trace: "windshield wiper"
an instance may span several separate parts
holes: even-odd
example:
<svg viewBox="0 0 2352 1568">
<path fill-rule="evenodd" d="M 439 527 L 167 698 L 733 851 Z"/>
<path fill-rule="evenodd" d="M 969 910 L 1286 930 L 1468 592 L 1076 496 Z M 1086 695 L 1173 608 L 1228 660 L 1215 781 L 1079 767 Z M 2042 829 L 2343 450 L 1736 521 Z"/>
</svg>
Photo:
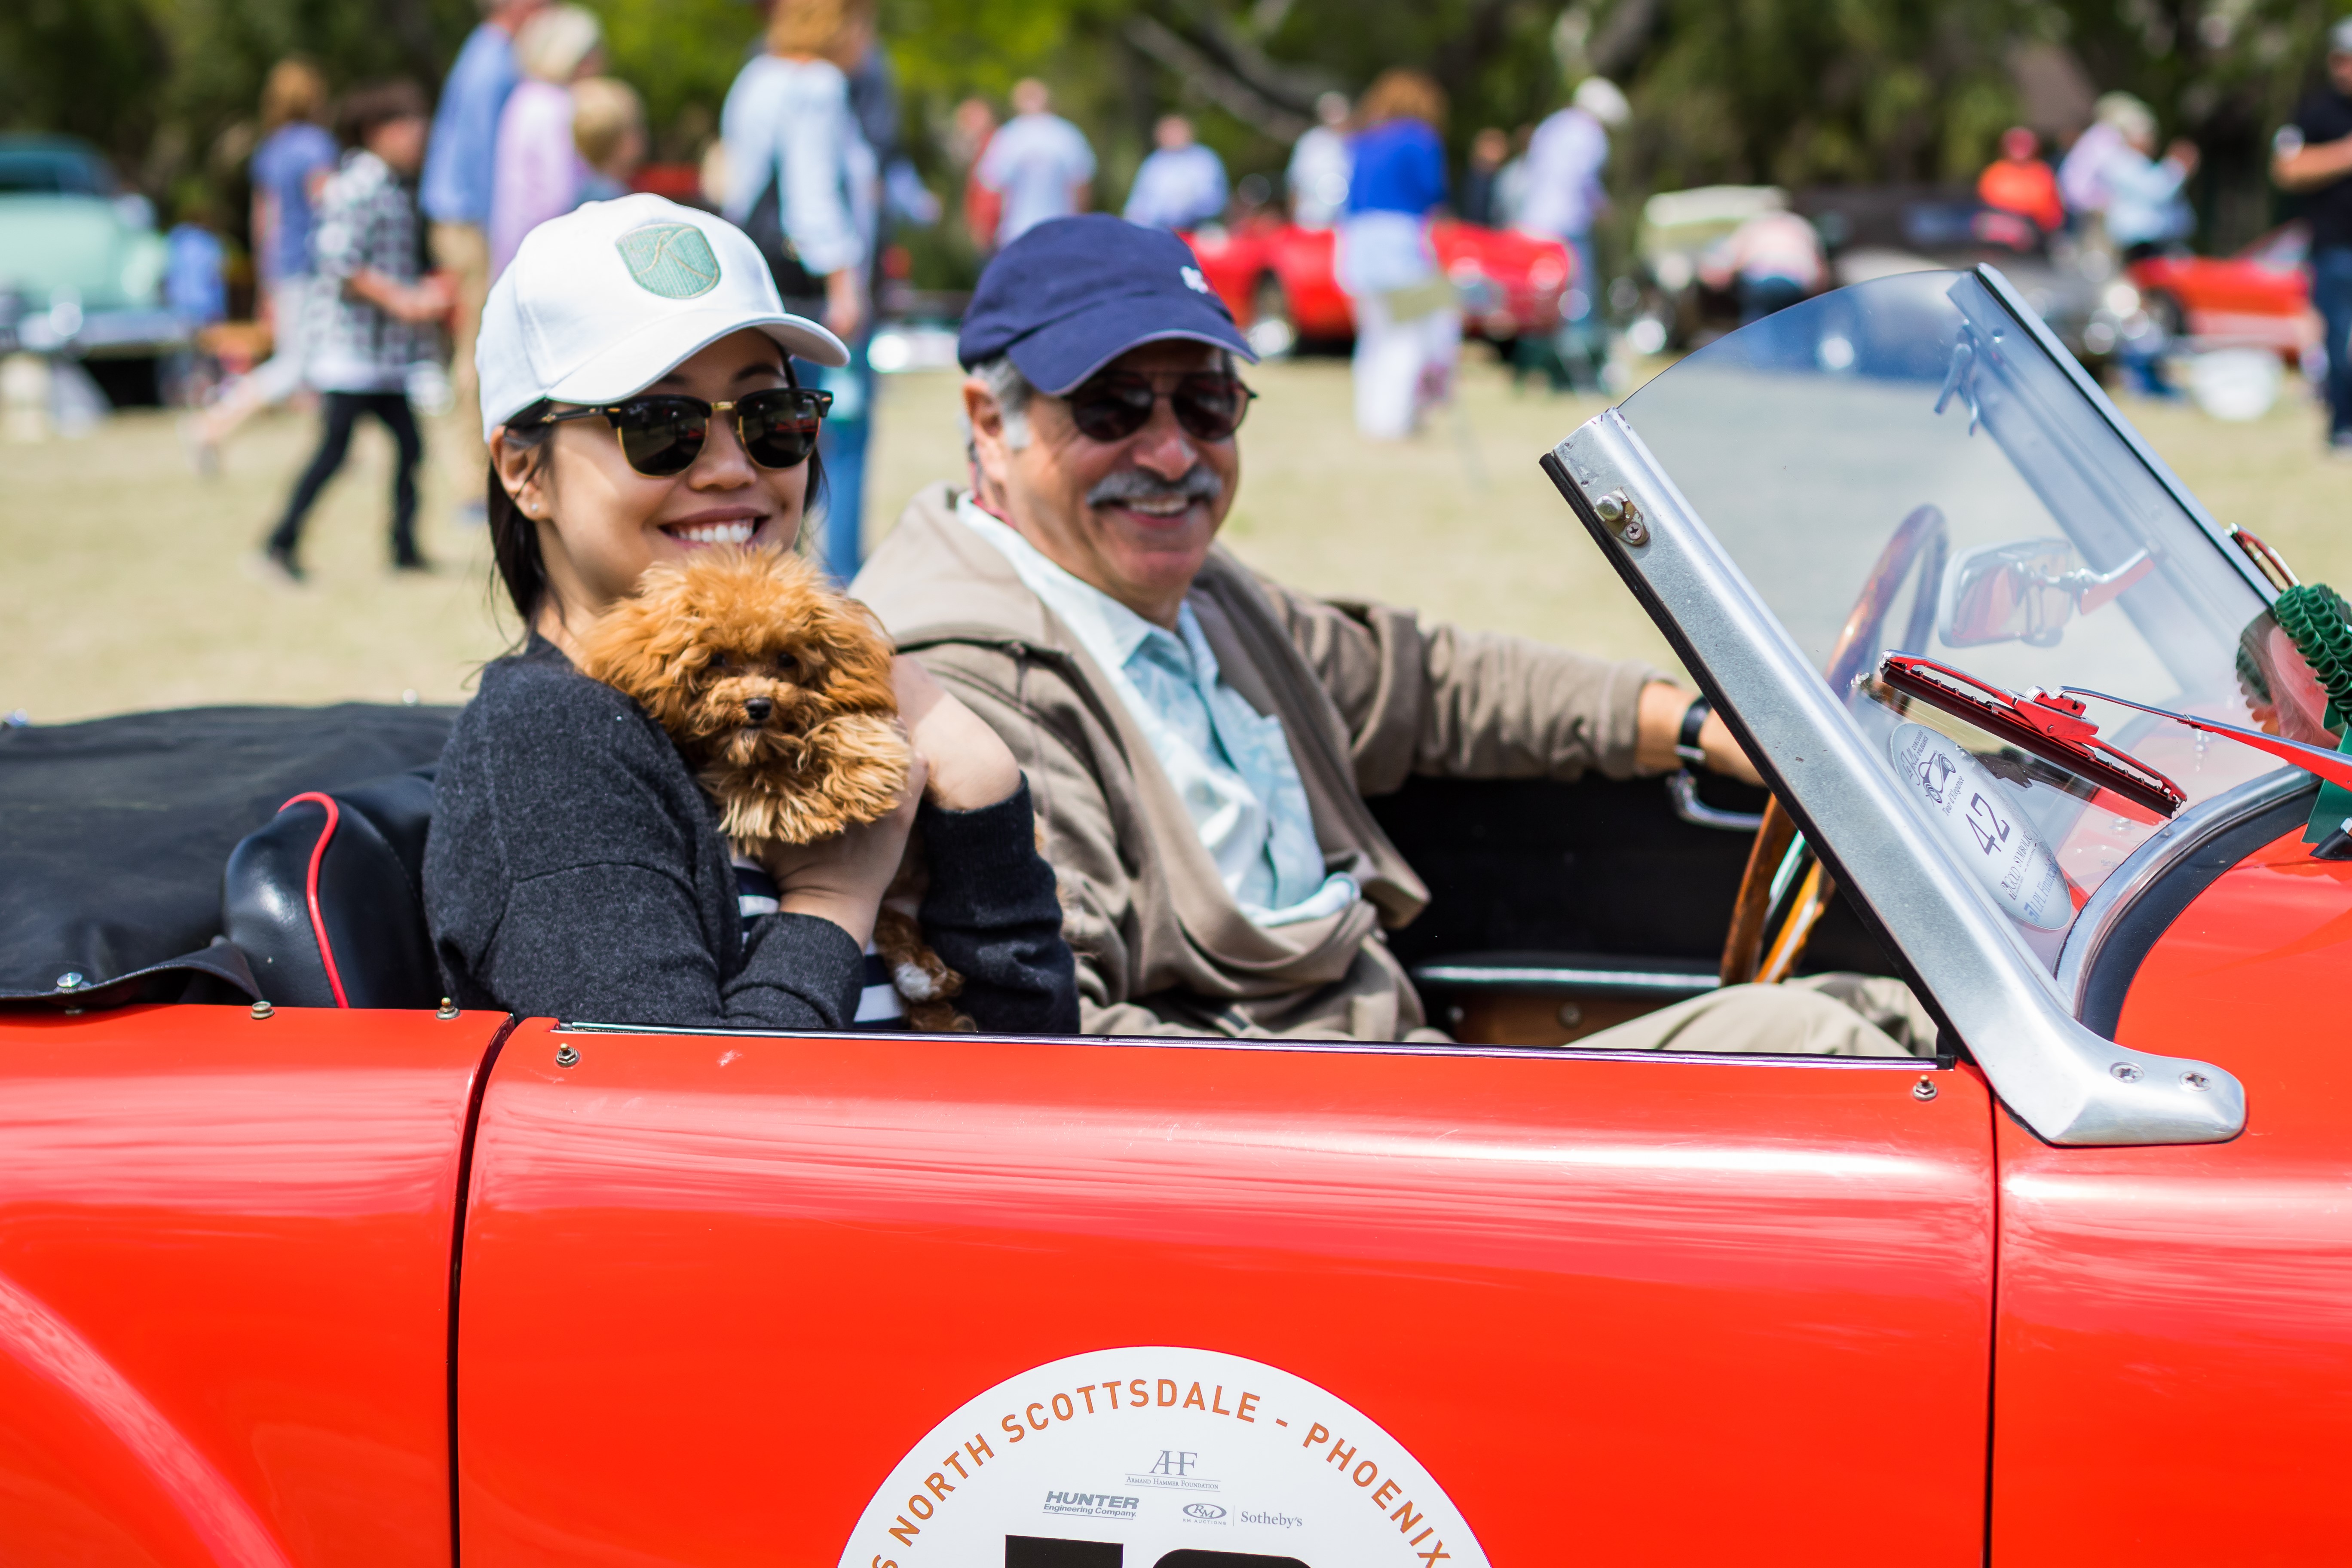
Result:
<svg viewBox="0 0 2352 1568">
<path fill-rule="evenodd" d="M 2261 731 L 2195 717 L 2147 704 L 2084 689 L 2066 687 L 2063 690 L 2081 697 L 2097 700 L 2173 721 L 2195 730 L 2228 738 L 2277 757 L 2329 782 L 2352 790 L 2352 755 Z"/>
<path fill-rule="evenodd" d="M 2048 693 L 2032 688 L 2021 697 L 1924 657 L 1890 653 L 1884 658 L 1879 677 L 1888 686 L 1961 719 L 2032 754 L 2074 773 L 2167 819 L 2186 805 L 2186 793 L 2169 778 L 2097 738 L 2097 726 L 2084 717 L 2085 704 L 2064 692 Z"/>
</svg>

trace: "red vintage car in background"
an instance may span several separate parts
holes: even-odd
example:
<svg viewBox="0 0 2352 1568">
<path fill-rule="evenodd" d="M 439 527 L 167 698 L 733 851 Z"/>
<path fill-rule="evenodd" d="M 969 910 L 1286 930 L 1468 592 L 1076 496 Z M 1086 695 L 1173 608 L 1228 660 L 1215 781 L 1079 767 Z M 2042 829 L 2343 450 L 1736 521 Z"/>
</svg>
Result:
<svg viewBox="0 0 2352 1568">
<path fill-rule="evenodd" d="M 1296 342 L 1346 344 L 1355 336 L 1352 306 L 1335 278 L 1335 231 L 1307 228 L 1270 216 L 1257 216 L 1231 227 L 1207 227 L 1185 236 L 1199 260 L 1203 276 L 1245 330 L 1265 328 L 1253 341 L 1262 353 L 1281 353 Z M 1527 333 L 1549 333 L 1559 323 L 1561 295 L 1575 284 L 1573 255 L 1559 241 L 1447 219 L 1433 223 L 1430 233 L 1439 263 L 1461 297 L 1465 331 L 1502 343 Z"/>
<path fill-rule="evenodd" d="M 1807 300 L 1698 350 L 1543 457 L 1582 531 L 1652 614 L 1769 779 L 1770 803 L 1651 780 L 1413 780 L 1374 808 L 1434 897 L 1390 942 L 1457 1043 L 785 1035 L 439 1009 L 415 882 L 446 712 L 217 709 L 0 732 L 0 1560 L 73 1568 L 1453 1568 L 1559 1563 L 2041 1565 L 2327 1563 L 2352 1535 L 2352 1125 L 2338 1058 L 2352 950 L 2352 864 L 2310 774 L 2214 727 L 2324 741 L 2352 704 L 2352 665 L 2304 659 L 2283 567 L 2184 491 L 1997 272 L 1891 276 Z M 1941 1028 L 1931 1055 L 1881 1058 L 1638 1054 L 1576 1043 L 1604 1024 L 1733 982 L 1822 969 L 1905 979 Z"/>
<path fill-rule="evenodd" d="M 2228 258 L 2158 255 L 2128 265 L 2125 276 L 2168 334 L 2195 340 L 2199 347 L 2272 348 L 2291 363 L 2321 341 L 2322 330 L 2309 296 L 2307 226 L 2299 222 L 2283 226 Z"/>
</svg>

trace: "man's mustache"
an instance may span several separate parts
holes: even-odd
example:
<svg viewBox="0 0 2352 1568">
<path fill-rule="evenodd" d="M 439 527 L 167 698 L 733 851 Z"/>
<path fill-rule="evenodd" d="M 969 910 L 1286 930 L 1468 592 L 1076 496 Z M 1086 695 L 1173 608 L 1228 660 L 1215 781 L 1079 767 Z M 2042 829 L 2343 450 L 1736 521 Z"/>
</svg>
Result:
<svg viewBox="0 0 2352 1568">
<path fill-rule="evenodd" d="M 1198 464 L 1175 479 L 1167 479 L 1139 468 L 1122 468 L 1092 486 L 1085 497 L 1087 506 L 1097 507 L 1129 502 L 1175 500 L 1214 502 L 1224 489 L 1223 479 L 1203 464 Z"/>
</svg>

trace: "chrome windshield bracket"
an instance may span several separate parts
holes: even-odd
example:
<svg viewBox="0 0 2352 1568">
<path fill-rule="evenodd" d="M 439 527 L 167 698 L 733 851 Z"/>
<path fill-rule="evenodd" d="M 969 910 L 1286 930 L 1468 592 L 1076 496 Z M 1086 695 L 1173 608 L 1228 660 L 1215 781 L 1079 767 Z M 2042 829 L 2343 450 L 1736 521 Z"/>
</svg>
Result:
<svg viewBox="0 0 2352 1568">
<path fill-rule="evenodd" d="M 1631 426 L 1614 409 L 1586 423 L 1546 457 L 1545 466 L 1590 533 L 1739 732 L 1781 799 L 1930 997 L 1935 1010 L 1958 1032 L 2003 1101 L 2041 1137 L 2056 1145 L 2193 1144 L 2231 1139 L 2245 1125 L 2244 1089 L 2231 1073 L 2206 1063 L 2126 1049 L 2079 1024 L 2049 973 L 1948 847 L 1922 828 L 1893 773 Z M 1618 490 L 1646 522 L 1638 543 L 1602 524 L 1594 501 Z"/>
</svg>

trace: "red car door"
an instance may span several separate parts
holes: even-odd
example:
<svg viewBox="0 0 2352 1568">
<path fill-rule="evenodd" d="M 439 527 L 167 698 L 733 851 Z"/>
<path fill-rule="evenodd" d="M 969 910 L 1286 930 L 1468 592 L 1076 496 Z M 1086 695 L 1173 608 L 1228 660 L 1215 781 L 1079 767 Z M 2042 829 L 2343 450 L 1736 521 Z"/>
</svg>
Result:
<svg viewBox="0 0 2352 1568">
<path fill-rule="evenodd" d="M 1992 1231 L 1990 1100 L 1975 1071 L 1895 1061 L 1697 1058 L 1444 1047 L 616 1033 L 536 1023 L 511 1035 L 490 1078 L 475 1146 L 460 1287 L 457 1415 L 461 1558 L 471 1568 L 520 1563 L 1193 1564 L 1619 1561 L 1974 1563 L 1982 1559 Z"/>
<path fill-rule="evenodd" d="M 15 1568 L 411 1568 L 449 1562 L 448 1310 L 466 1126 L 478 1072 L 505 1016 L 281 1008 L 264 1019 L 236 1006 L 134 1006 L 80 1017 L 16 1013 L 0 1021 L 0 1560 Z"/>
</svg>

